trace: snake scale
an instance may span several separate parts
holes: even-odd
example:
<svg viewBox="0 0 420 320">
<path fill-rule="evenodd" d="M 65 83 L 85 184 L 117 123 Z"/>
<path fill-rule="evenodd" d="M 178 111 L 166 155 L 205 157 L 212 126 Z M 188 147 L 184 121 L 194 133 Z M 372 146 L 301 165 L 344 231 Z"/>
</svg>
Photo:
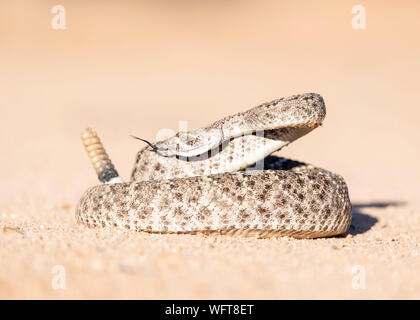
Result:
<svg viewBox="0 0 420 320">
<path fill-rule="evenodd" d="M 76 217 L 79 222 L 90 227 L 105 227 L 157 233 L 214 233 L 245 236 L 267 237 L 290 236 L 301 238 L 327 237 L 345 233 L 350 226 L 352 210 L 347 187 L 343 178 L 335 173 L 300 162 L 270 155 L 321 125 L 326 115 L 326 110 L 323 98 L 316 93 L 306 93 L 271 101 L 235 115 L 224 118 L 204 128 L 179 133 L 169 139 L 145 146 L 137 154 L 130 182 L 102 184 L 89 188 L 80 199 L 76 209 Z"/>
</svg>

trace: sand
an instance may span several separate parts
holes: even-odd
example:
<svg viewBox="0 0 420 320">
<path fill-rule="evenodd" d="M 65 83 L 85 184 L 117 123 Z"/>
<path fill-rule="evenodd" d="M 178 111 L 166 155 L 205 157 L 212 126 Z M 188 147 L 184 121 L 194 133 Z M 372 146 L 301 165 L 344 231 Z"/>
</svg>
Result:
<svg viewBox="0 0 420 320">
<path fill-rule="evenodd" d="M 288 4 L 279 1 L 181 2 L 176 6 L 169 1 L 148 2 L 107 2 L 61 1 L 67 11 L 67 30 L 53 30 L 50 25 L 52 1 L 12 1 L 0 4 L 0 156 L 0 299 L 54 298 L 221 299 L 369 299 L 420 299 L 420 202 L 418 196 L 420 173 L 418 83 L 420 47 L 418 39 L 420 5 L 417 1 L 401 1 L 397 3 L 367 2 L 367 30 L 351 29 L 353 1 L 323 1 Z M 181 120 L 187 120 L 187 128 L 195 128 L 269 100 L 302 92 L 319 92 L 325 99 L 328 114 L 324 125 L 281 151 L 280 155 L 306 161 L 341 174 L 347 180 L 354 209 L 352 225 L 348 233 L 341 237 L 314 240 L 233 238 L 225 236 L 162 235 L 85 228 L 76 223 L 74 213 L 78 199 L 89 186 L 98 183 L 80 142 L 79 134 L 84 127 L 91 126 L 98 131 L 122 177 L 128 180 L 136 151 L 144 145 L 129 137 L 130 133 L 153 141 L 165 128 L 177 131 Z"/>
</svg>

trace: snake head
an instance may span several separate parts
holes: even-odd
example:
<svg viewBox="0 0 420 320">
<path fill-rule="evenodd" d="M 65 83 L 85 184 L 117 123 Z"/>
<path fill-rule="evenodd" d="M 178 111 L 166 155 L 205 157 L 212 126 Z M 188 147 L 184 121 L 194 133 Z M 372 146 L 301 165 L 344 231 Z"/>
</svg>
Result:
<svg viewBox="0 0 420 320">
<path fill-rule="evenodd" d="M 174 136 L 166 140 L 166 146 L 169 152 L 178 156 L 187 157 L 197 156 L 205 153 L 220 145 L 223 141 L 224 135 L 222 129 L 218 128 L 212 128 L 210 129 L 197 129 L 189 131 L 180 131 Z"/>
<path fill-rule="evenodd" d="M 324 100 L 319 94 L 313 93 L 304 93 L 306 94 L 295 95 L 290 97 L 278 99 L 263 104 L 251 110 L 244 119 L 242 127 L 252 127 L 267 130 L 272 130 L 282 128 L 300 128 L 304 127 L 309 128 L 315 128 L 321 125 L 326 115 L 326 110 Z"/>
</svg>

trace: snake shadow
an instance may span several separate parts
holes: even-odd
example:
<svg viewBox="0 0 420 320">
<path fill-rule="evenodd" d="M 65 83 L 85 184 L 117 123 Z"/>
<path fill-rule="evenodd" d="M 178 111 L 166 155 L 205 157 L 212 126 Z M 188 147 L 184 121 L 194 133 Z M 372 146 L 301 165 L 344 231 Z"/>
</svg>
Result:
<svg viewBox="0 0 420 320">
<path fill-rule="evenodd" d="M 366 232 L 372 228 L 378 221 L 378 219 L 364 212 L 364 209 L 369 208 L 385 208 L 389 207 L 402 206 L 406 204 L 404 202 L 392 201 L 387 202 L 379 202 L 357 203 L 352 203 L 352 219 L 351 224 L 347 232 L 341 236 L 345 236 L 347 234 L 355 235 L 362 234 Z M 301 166 L 305 166 L 306 163 L 273 155 L 264 158 L 264 169 L 279 170 L 290 170 Z M 252 168 L 256 166 L 253 165 L 247 168 Z"/>
<path fill-rule="evenodd" d="M 347 233 L 353 235 L 363 234 L 372 228 L 378 221 L 378 219 L 364 212 L 363 213 L 364 209 L 369 208 L 385 208 L 389 207 L 402 206 L 406 204 L 403 202 L 392 201 L 388 202 L 381 202 L 359 203 L 352 203 L 352 219 L 351 224 Z"/>
</svg>

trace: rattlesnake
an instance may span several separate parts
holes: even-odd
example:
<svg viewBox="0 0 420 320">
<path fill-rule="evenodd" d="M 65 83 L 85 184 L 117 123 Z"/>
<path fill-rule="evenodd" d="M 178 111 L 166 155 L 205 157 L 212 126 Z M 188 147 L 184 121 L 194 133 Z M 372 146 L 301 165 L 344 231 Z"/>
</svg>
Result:
<svg viewBox="0 0 420 320">
<path fill-rule="evenodd" d="M 348 229 L 351 219 L 351 205 L 346 184 L 341 176 L 311 165 L 270 155 L 319 126 L 325 118 L 326 112 L 323 98 L 314 92 L 274 100 L 238 114 L 224 118 L 204 128 L 180 133 L 166 140 L 145 146 L 137 155 L 130 182 L 101 184 L 90 188 L 84 193 L 77 206 L 76 215 L 78 221 L 90 227 L 98 226 L 156 233 L 215 233 L 256 237 L 290 236 L 301 238 L 327 237 L 344 233 Z M 99 178 L 103 181 L 118 179 L 112 164 L 106 160 Z"/>
</svg>

